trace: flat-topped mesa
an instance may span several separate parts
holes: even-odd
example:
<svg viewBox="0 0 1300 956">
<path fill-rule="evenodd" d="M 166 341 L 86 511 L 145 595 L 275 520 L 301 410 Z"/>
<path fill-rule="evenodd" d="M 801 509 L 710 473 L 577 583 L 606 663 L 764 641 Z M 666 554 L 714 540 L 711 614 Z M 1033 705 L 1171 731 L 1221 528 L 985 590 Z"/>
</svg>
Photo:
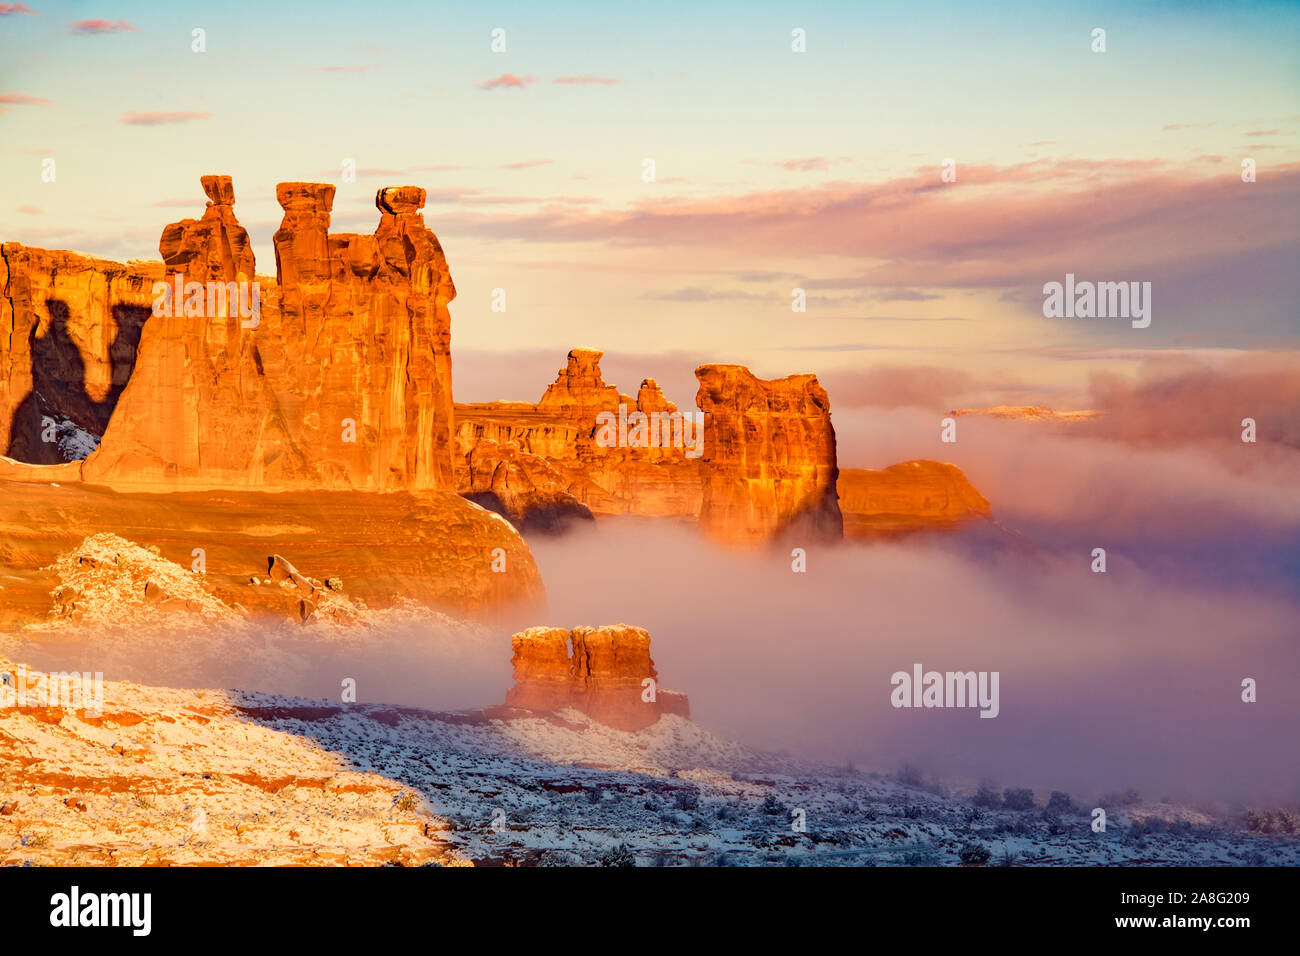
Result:
<svg viewBox="0 0 1300 956">
<path fill-rule="evenodd" d="M 650 636 L 644 629 L 621 624 L 598 627 L 578 627 L 570 631 L 561 628 L 537 627 L 512 635 L 514 685 L 507 694 L 506 706 L 551 712 L 573 707 L 602 723 L 623 730 L 635 731 L 654 724 L 662 714 L 675 714 L 689 719 L 689 702 L 686 695 L 657 688 L 657 673 L 650 655 Z"/>
<path fill-rule="evenodd" d="M 835 490 L 838 476 L 835 434 L 830 418 L 829 396 L 813 374 L 800 374 L 769 381 L 757 378 L 745 366 L 715 364 L 700 366 L 695 373 L 700 385 L 695 401 L 704 414 L 703 497 L 699 518 L 702 529 L 713 537 L 733 543 L 752 544 L 778 537 L 800 542 L 843 538 L 843 522 Z"/>
<path fill-rule="evenodd" d="M 885 537 L 930 530 L 949 530 L 992 515 L 989 502 L 974 488 L 961 470 L 953 464 L 928 460 L 918 460 L 895 464 L 881 470 L 841 469 L 838 482 L 840 504 L 844 514 L 846 538 Z"/>
<path fill-rule="evenodd" d="M 165 228 L 159 246 L 169 273 L 182 273 L 186 282 L 246 282 L 259 313 L 252 320 L 235 309 L 152 317 L 144 326 L 137 364 L 98 451 L 82 466 L 85 479 L 115 486 L 164 490 L 255 486 L 262 489 L 454 490 L 449 305 L 456 293 L 442 248 L 419 214 L 426 192 L 415 186 L 385 187 L 376 194 L 380 220 L 374 235 L 328 233 L 335 186 L 323 183 L 281 182 L 275 192 L 285 214 L 274 238 L 278 283 L 255 280 L 251 248 L 233 213 L 234 188 L 227 176 L 205 176 L 201 182 L 210 202 L 202 220 L 186 219 Z"/>
</svg>

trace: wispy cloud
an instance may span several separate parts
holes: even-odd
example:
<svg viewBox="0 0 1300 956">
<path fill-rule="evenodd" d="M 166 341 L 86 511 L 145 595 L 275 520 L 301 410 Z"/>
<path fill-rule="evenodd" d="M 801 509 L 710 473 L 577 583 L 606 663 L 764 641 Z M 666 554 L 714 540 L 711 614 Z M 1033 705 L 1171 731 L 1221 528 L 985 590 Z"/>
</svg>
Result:
<svg viewBox="0 0 1300 956">
<path fill-rule="evenodd" d="M 368 66 L 323 66 L 311 68 L 312 72 L 341 73 L 346 73 L 365 72 L 372 68 Z"/>
<path fill-rule="evenodd" d="M 31 9 L 21 2 L 15 3 L 0 3 L 0 16 L 8 16 L 20 14 L 35 14 L 38 12 Z"/>
<path fill-rule="evenodd" d="M 529 76 L 519 76 L 509 73 L 504 73 L 496 77 L 478 84 L 478 88 L 484 90 L 503 88 L 522 88 L 536 82 L 536 78 Z"/>
<path fill-rule="evenodd" d="M 125 19 L 111 21 L 103 19 L 86 19 L 74 22 L 71 26 L 72 32 L 82 35 L 99 35 L 123 32 L 140 32 L 138 28 Z"/>
<path fill-rule="evenodd" d="M 211 118 L 211 114 L 207 112 L 187 111 L 155 111 L 153 112 L 126 112 L 120 117 L 120 122 L 130 125 L 143 125 L 147 126 L 171 124 L 186 122 L 193 120 L 206 120 Z"/>
<path fill-rule="evenodd" d="M 804 172 L 825 170 L 829 168 L 831 161 L 826 157 L 813 157 L 783 160 L 773 164 L 778 167 L 790 171 L 797 171 Z"/>
<path fill-rule="evenodd" d="M 56 105 L 55 101 L 49 99 L 31 96 L 26 94 L 12 93 L 0 94 L 0 104 L 9 105 L 27 105 L 49 107 Z"/>
<path fill-rule="evenodd" d="M 531 168 L 552 164 L 555 161 L 548 159 L 536 159 L 503 164 L 499 167 L 502 169 L 515 170 Z"/>
<path fill-rule="evenodd" d="M 39 208 L 31 205 L 21 205 L 17 207 L 17 212 L 27 215 L 41 215 L 43 211 Z"/>
<path fill-rule="evenodd" d="M 553 83 L 561 85 L 615 85 L 621 81 L 613 78 L 588 75 L 577 75 L 575 76 L 561 76 L 554 79 Z"/>
</svg>

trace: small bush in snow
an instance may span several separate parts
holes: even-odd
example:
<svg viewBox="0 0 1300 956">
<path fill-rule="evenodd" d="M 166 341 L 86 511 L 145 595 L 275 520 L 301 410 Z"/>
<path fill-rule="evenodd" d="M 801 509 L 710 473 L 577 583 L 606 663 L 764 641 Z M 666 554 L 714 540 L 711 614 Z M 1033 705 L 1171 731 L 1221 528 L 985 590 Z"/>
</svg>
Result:
<svg viewBox="0 0 1300 956">
<path fill-rule="evenodd" d="M 909 763 L 905 763 L 896 774 L 896 778 L 899 783 L 912 788 L 921 788 L 924 784 L 924 777 L 922 771 L 916 766 Z"/>
<path fill-rule="evenodd" d="M 784 804 L 769 793 L 765 798 L 760 807 L 760 811 L 766 815 L 785 815 L 787 810 Z"/>
<path fill-rule="evenodd" d="M 636 867 L 636 861 L 635 856 L 625 843 L 609 850 L 599 858 L 599 865 L 605 867 Z"/>
<path fill-rule="evenodd" d="M 982 843 L 968 842 L 961 847 L 958 854 L 960 860 L 963 864 L 972 865 L 986 865 L 991 858 L 992 854 Z"/>
<path fill-rule="evenodd" d="M 1068 793 L 1060 791 L 1052 791 L 1046 807 L 1048 811 L 1059 814 L 1075 813 L 1077 809 Z"/>
<path fill-rule="evenodd" d="M 674 796 L 674 805 L 677 810 L 693 810 L 698 808 L 699 804 L 699 791 L 693 787 L 677 790 Z"/>
<path fill-rule="evenodd" d="M 1033 810 L 1035 806 L 1032 789 L 1024 788 L 1009 788 L 1004 791 L 1003 805 L 1004 809 L 1019 811 L 1026 811 Z"/>
<path fill-rule="evenodd" d="M 977 807 L 989 809 L 996 809 L 1001 807 L 1002 803 L 1002 799 L 995 790 L 986 785 L 981 785 L 976 793 L 972 798 L 973 805 Z"/>
</svg>

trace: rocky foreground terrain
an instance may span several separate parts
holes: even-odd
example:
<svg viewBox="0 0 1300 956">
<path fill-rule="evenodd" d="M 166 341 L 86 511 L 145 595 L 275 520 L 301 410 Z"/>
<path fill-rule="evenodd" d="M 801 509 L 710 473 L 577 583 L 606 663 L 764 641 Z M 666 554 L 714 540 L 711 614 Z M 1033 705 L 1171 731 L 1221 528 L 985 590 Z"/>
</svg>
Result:
<svg viewBox="0 0 1300 956">
<path fill-rule="evenodd" d="M 680 716 L 667 715 L 640 732 L 614 730 L 573 709 L 545 717 L 501 709 L 444 713 L 372 704 L 351 705 L 234 691 L 181 690 L 112 681 L 104 686 L 102 714 L 61 707 L 0 707 L 0 862 L 11 864 L 660 865 L 867 865 L 1300 864 L 1300 837 L 1252 822 L 1258 831 L 1189 808 L 1136 802 L 1111 808 L 1106 833 L 1093 833 L 1087 809 L 1063 797 L 956 793 L 907 773 L 898 776 L 808 765 L 730 744 Z M 23 677 L 35 695 L 46 678 L 0 658 L 0 671 Z"/>
</svg>

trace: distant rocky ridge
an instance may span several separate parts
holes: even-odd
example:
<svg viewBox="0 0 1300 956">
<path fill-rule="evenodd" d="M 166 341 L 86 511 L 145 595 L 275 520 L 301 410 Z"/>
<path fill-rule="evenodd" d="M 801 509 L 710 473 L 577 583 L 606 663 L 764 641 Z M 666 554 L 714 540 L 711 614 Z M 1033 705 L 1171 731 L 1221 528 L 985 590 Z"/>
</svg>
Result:
<svg viewBox="0 0 1300 956">
<path fill-rule="evenodd" d="M 925 530 L 948 530 L 990 515 L 990 506 L 955 465 L 929 461 L 904 462 L 879 471 L 838 468 L 828 395 L 813 375 L 796 375 L 765 382 L 740 365 L 703 365 L 695 371 L 700 384 L 696 397 L 704 422 L 698 458 L 671 443 L 645 447 L 603 447 L 597 440 L 601 413 L 617 414 L 620 403 L 631 413 L 681 415 L 652 378 L 643 380 L 635 400 L 604 381 L 599 367 L 602 351 L 577 347 L 538 403 L 498 402 L 456 405 L 456 473 L 460 492 L 503 514 L 525 531 L 562 526 L 567 519 L 629 515 L 696 521 L 713 539 L 751 545 L 778 538 L 802 542 L 886 536 Z"/>
<path fill-rule="evenodd" d="M 525 525 L 539 514 L 636 515 L 693 519 L 712 537 L 734 543 L 755 544 L 789 531 L 810 540 L 839 539 L 843 530 L 835 497 L 835 443 L 828 398 L 814 375 L 797 375 L 766 382 L 739 365 L 704 365 L 695 371 L 701 384 L 696 399 L 701 410 L 689 419 L 665 397 L 654 379 L 644 379 L 634 399 L 604 381 L 599 367 L 602 351 L 577 347 L 538 403 L 504 402 L 456 405 L 458 488 L 469 496 L 496 495 L 510 519 Z M 624 421 L 639 413 L 648 423 L 639 443 L 621 438 L 635 430 Z M 602 415 L 621 429 L 618 443 L 602 442 Z"/>
</svg>

